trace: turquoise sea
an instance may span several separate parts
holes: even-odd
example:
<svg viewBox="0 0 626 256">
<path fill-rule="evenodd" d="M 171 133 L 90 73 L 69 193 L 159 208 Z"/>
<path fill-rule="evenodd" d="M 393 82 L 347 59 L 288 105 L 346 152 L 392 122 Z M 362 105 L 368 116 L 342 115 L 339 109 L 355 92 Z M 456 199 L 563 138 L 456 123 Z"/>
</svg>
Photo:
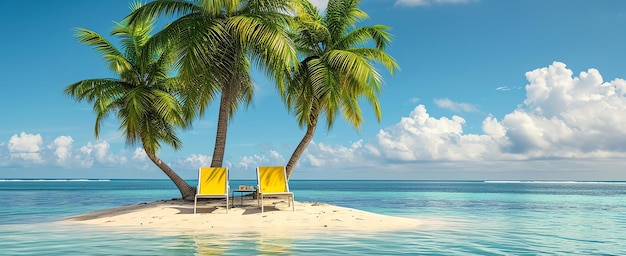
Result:
<svg viewBox="0 0 626 256">
<path fill-rule="evenodd" d="M 139 230 L 130 232 L 111 229 L 72 226 L 55 222 L 73 215 L 119 206 L 179 197 L 178 192 L 169 180 L 0 180 L 0 255 L 401 255 L 626 255 L 626 182 L 438 181 L 289 181 L 297 201 L 316 201 L 385 214 L 420 219 L 436 224 L 400 232 L 355 233 L 345 232 L 327 233 L 300 238 L 294 237 L 284 238 L 266 237 L 253 233 L 227 235 L 157 234 Z M 254 185 L 255 181 L 231 181 L 231 187 L 242 185 Z"/>
</svg>

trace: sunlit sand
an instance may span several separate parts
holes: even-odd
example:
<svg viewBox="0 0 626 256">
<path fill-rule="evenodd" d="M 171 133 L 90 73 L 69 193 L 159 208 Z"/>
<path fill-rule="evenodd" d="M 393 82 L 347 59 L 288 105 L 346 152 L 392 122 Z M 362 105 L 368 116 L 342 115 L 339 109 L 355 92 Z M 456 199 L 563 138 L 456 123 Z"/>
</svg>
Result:
<svg viewBox="0 0 626 256">
<path fill-rule="evenodd" d="M 262 233 L 287 234 L 332 231 L 356 231 L 371 232 L 413 229 L 427 223 L 417 219 L 383 215 L 354 209 L 313 202 L 295 202 L 295 211 L 291 210 L 286 201 L 276 200 L 267 200 L 265 210 L 262 214 L 255 200 L 235 198 L 234 202 L 235 207 L 229 209 L 227 214 L 224 200 L 199 201 L 198 206 L 198 213 L 193 215 L 193 203 L 180 200 L 174 200 L 160 201 L 126 206 L 89 213 L 68 218 L 63 221 L 94 226 L 157 230 L 168 232 L 218 233 L 235 233 L 258 232 Z"/>
</svg>

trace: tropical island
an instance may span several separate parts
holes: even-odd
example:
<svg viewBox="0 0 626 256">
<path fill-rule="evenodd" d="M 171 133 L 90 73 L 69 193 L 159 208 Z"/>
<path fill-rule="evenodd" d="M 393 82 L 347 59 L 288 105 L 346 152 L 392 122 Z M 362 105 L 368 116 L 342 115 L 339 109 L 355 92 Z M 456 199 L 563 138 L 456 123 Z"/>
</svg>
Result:
<svg viewBox="0 0 626 256">
<path fill-rule="evenodd" d="M 277 38 L 259 34 L 279 30 L 250 11 L 262 3 L 264 12 L 275 7 L 268 1 L 149 0 L 129 11 L 129 0 L 102 1 L 0 1 L 5 34 L 3 123 L 0 144 L 0 255 L 18 255 L 626 255 L 626 192 L 626 128 L 626 93 L 624 37 L 626 1 L 526 1 L 362 0 L 357 6 L 373 17 L 345 30 L 343 42 L 328 25 L 350 15 L 333 13 L 347 1 L 310 0 L 320 13 L 307 21 L 307 8 L 294 5 L 274 16 L 284 29 Z M 372 61 L 386 82 L 383 93 L 375 92 L 385 117 L 376 125 L 376 113 L 364 95 L 355 101 L 363 108 L 361 128 L 354 132 L 343 96 L 358 95 L 359 90 L 339 93 L 352 85 L 323 67 L 344 63 L 357 54 L 375 56 L 376 40 L 364 35 L 365 43 L 345 51 L 348 35 L 377 23 L 393 27 L 393 43 L 384 49 L 403 67 L 392 79 L 382 62 Z M 262 185 L 254 179 L 254 168 L 277 165 L 287 169 L 291 155 L 308 130 L 316 134 L 292 169 L 288 182 L 291 194 L 280 192 L 283 197 L 253 194 Z M 228 113 L 222 164 L 211 167 L 215 146 L 221 97 L 237 83 L 253 91 L 250 103 L 242 93 Z M 229 168 L 220 191 L 205 191 L 199 175 L 204 168 Z M 279 76 L 263 65 L 282 61 L 262 58 L 275 53 L 265 39 L 288 50 L 287 72 Z M 229 63 L 242 46 L 250 46 L 238 60 L 250 68 L 249 75 Z M 152 31 L 140 24 L 141 17 L 154 19 Z M 66 94 L 62 88 L 85 79 Z M 330 130 L 327 113 L 336 113 Z M 159 69 L 156 62 L 172 64 Z M 216 14 L 216 19 L 195 19 Z M 301 33 L 310 25 L 310 36 Z M 311 79 L 293 83 L 310 74 Z"/>
<path fill-rule="evenodd" d="M 200 234 L 226 234 L 254 232 L 270 236 L 285 236 L 304 235 L 312 233 L 345 231 L 346 232 L 381 232 L 403 230 L 408 230 L 435 225 L 433 221 L 424 221 L 416 219 L 377 214 L 349 208 L 314 202 L 296 202 L 295 206 L 296 210 L 292 212 L 286 203 L 278 201 L 268 210 L 263 213 L 255 204 L 240 205 L 227 211 L 222 207 L 217 207 L 223 203 L 211 202 L 206 203 L 198 214 L 193 214 L 193 204 L 182 200 L 166 200 L 162 201 L 131 205 L 83 214 L 65 219 L 64 223 L 123 229 L 138 229 L 179 234 L 191 233 Z"/>
<path fill-rule="evenodd" d="M 209 1 L 156 1 L 144 4 L 137 2 L 131 4 L 131 12 L 110 34 L 120 39 L 119 48 L 98 33 L 84 28 L 78 28 L 76 34 L 78 41 L 97 50 L 117 77 L 86 79 L 67 86 L 63 92 L 77 101 L 91 102 L 96 115 L 95 136 L 99 137 L 101 122 L 111 115 L 117 118 L 128 145 L 141 145 L 147 156 L 178 188 L 182 200 L 147 203 L 96 212 L 74 217 L 68 220 L 102 225 L 183 227 L 187 230 L 209 226 L 224 230 L 258 228 L 266 228 L 264 223 L 285 222 L 279 226 L 310 229 L 331 228 L 374 230 L 409 228 L 420 224 L 418 220 L 384 216 L 325 204 L 296 202 L 296 213 L 279 211 L 255 212 L 255 207 L 235 208 L 228 214 L 212 214 L 210 218 L 186 215 L 199 190 L 184 180 L 157 155 L 165 144 L 177 150 L 183 143 L 177 135 L 177 131 L 191 128 L 193 120 L 204 115 L 206 107 L 213 103 L 219 104 L 219 114 L 211 167 L 222 167 L 229 123 L 238 109 L 251 103 L 254 90 L 250 73 L 252 66 L 263 70 L 275 84 L 287 110 L 295 116 L 298 125 L 307 130 L 287 163 L 283 163 L 287 181 L 296 169 L 298 160 L 310 142 L 321 121 L 330 129 L 339 114 L 357 129 L 363 121 L 359 100 L 364 100 L 372 105 L 375 115 L 380 122 L 381 111 L 377 97 L 382 88 L 382 78 L 376 67 L 385 67 L 391 74 L 400 67 L 384 50 L 392 41 L 386 25 L 376 25 L 357 27 L 357 23 L 368 18 L 367 14 L 358 8 L 359 0 L 345 1 L 330 1 L 324 15 L 307 0 L 277 1 L 273 0 Z M 160 19 L 173 20 L 154 33 Z"/>
</svg>

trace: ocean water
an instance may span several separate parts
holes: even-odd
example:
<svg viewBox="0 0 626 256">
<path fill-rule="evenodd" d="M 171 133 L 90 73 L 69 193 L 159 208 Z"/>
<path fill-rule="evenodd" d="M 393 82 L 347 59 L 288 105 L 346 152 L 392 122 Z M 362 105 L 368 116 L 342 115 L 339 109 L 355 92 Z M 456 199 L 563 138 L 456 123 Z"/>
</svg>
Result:
<svg viewBox="0 0 626 256">
<path fill-rule="evenodd" d="M 61 225 L 55 221 L 74 215 L 118 206 L 180 197 L 170 180 L 0 180 L 0 255 L 412 255 L 626 255 L 626 182 L 571 182 L 467 181 L 289 181 L 297 201 L 316 201 L 390 215 L 421 219 L 433 224 L 406 231 L 365 233 L 335 232 L 295 238 L 266 237 L 253 233 L 225 235 L 170 234 L 155 234 L 141 230 L 131 231 Z M 254 181 L 236 181 L 231 181 L 231 187 L 242 185 L 254 185 Z"/>
</svg>

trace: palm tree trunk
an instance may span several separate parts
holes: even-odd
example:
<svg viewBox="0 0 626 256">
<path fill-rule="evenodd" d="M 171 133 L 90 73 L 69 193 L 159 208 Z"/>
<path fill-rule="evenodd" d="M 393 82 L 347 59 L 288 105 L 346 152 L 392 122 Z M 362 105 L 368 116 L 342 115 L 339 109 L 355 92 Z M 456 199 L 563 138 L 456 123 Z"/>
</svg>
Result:
<svg viewBox="0 0 626 256">
<path fill-rule="evenodd" d="M 225 150 L 226 141 L 228 125 L 231 104 L 230 99 L 230 94 L 228 90 L 223 90 L 221 94 L 220 105 L 218 116 L 218 121 L 217 126 L 216 137 L 213 154 L 212 160 L 211 167 L 222 167 Z"/>
<path fill-rule="evenodd" d="M 146 153 L 150 160 L 160 168 L 174 183 L 180 192 L 183 200 L 193 201 L 196 193 L 196 188 L 191 186 L 183 179 L 178 175 L 166 164 L 159 159 L 154 153 L 150 153 L 146 152 Z"/>
<path fill-rule="evenodd" d="M 310 123 L 307 125 L 307 129 L 304 136 L 294 151 L 289 161 L 286 166 L 286 172 L 288 181 L 289 180 L 300 157 L 308 145 L 312 140 L 316 129 L 317 123 L 317 115 L 311 117 Z"/>
</svg>

